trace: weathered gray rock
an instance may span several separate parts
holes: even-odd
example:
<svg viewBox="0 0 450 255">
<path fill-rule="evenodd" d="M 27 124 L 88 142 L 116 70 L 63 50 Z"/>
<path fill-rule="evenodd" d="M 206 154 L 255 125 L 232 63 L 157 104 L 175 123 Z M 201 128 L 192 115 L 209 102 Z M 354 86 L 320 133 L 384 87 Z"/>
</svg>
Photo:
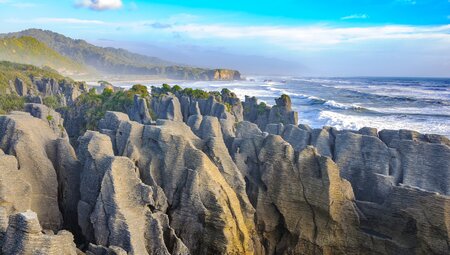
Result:
<svg viewBox="0 0 450 255">
<path fill-rule="evenodd" d="M 25 181 L 23 173 L 19 171 L 17 159 L 13 156 L 4 154 L 2 150 L 0 150 L 0 220 L 0 241 L 7 229 L 9 220 L 9 215 L 16 214 L 14 213 L 25 211 L 31 207 L 31 187 L 29 183 Z"/>
<path fill-rule="evenodd" d="M 245 214 L 238 196 L 218 168 L 203 151 L 204 144 L 183 122 L 165 121 L 159 121 L 157 126 L 145 126 L 131 122 L 122 122 L 116 133 L 116 138 L 119 154 L 130 158 L 140 170 L 140 175 L 144 183 L 152 187 L 158 193 L 163 192 L 167 198 L 167 210 L 161 209 L 161 213 L 166 211 L 171 220 L 170 225 L 192 254 L 202 254 L 251 253 L 254 247 L 252 238 L 254 229 L 253 221 L 245 219 Z M 203 132 L 220 137 L 220 127 L 216 122 L 202 125 L 205 130 L 211 127 L 209 131 Z M 224 171 L 230 171 L 226 166 Z M 226 147 L 222 144 L 222 148 Z"/>
<path fill-rule="evenodd" d="M 260 130 L 256 124 L 247 121 L 243 121 L 243 122 L 238 123 L 236 129 L 236 136 L 237 138 L 241 138 L 245 137 L 245 138 L 254 136 L 258 136 L 262 134 L 261 130 Z"/>
<path fill-rule="evenodd" d="M 310 143 L 311 137 L 311 133 L 307 131 L 301 129 L 294 125 L 290 124 L 286 125 L 281 135 L 282 135 L 283 139 L 288 142 L 292 145 L 294 150 L 297 151 L 301 151 L 307 147 Z"/>
<path fill-rule="evenodd" d="M 44 228 L 58 231 L 62 224 L 62 218 L 58 204 L 58 181 L 53 159 L 57 158 L 56 148 L 55 143 L 58 137 L 45 121 L 31 116 L 27 113 L 14 113 L 4 116 L 0 116 L 0 147 L 5 153 L 16 157 L 23 180 L 29 184 L 31 188 L 30 197 L 30 207 L 26 208 L 35 211 L 40 218 L 41 223 Z M 10 183 L 5 183 L 5 185 L 10 185 Z"/>
<path fill-rule="evenodd" d="M 29 104 L 25 104 L 25 112 L 29 112 L 32 116 L 40 119 L 48 123 L 49 126 L 51 127 L 55 134 L 59 135 L 60 137 L 68 139 L 68 136 L 66 131 L 64 128 L 64 120 L 59 113 L 48 107 L 42 104 L 27 103 Z"/>
<path fill-rule="evenodd" d="M 138 171 L 130 160 L 124 157 L 115 157 L 110 159 L 107 169 L 102 180 L 100 193 L 96 201 L 95 209 L 91 215 L 91 221 L 94 227 L 96 243 L 105 246 L 113 246 L 120 247 L 125 250 L 128 254 L 190 254 L 185 246 L 169 226 L 169 222 L 167 216 L 160 213 L 153 214 L 149 207 L 155 208 L 156 205 L 153 199 L 153 189 L 140 181 L 138 177 Z"/>
<path fill-rule="evenodd" d="M 292 105 L 290 97 L 286 95 L 283 95 L 279 98 L 275 99 L 276 103 L 277 104 L 273 106 L 270 111 L 269 118 L 269 123 L 277 123 L 290 124 L 297 125 L 298 123 L 298 113 L 294 111 L 292 111 Z"/>
<path fill-rule="evenodd" d="M 76 247 L 73 241 L 73 236 L 70 232 L 62 230 L 55 235 L 53 234 L 46 234 L 42 233 L 42 229 L 39 223 L 37 214 L 31 211 L 20 213 L 11 216 L 9 222 L 2 249 L 3 254 L 22 254 L 26 255 L 39 254 L 58 255 L 56 254 L 75 255 L 77 254 Z"/>
<path fill-rule="evenodd" d="M 341 171 L 341 176 L 351 182 L 357 199 L 360 200 L 376 202 L 382 202 L 389 192 L 382 187 L 384 183 L 389 186 L 394 185 L 389 180 L 383 181 L 382 178 L 389 179 L 389 164 L 391 157 L 388 147 L 380 140 L 376 137 L 356 134 L 349 132 L 344 132 L 336 136 L 334 158 Z"/>
<path fill-rule="evenodd" d="M 420 188 L 428 191 L 435 192 L 445 195 L 450 195 L 450 147 L 442 144 L 429 143 L 410 140 L 399 140 L 395 139 L 390 142 L 390 146 L 398 151 L 397 157 L 400 162 L 399 170 L 400 176 L 398 182 L 404 185 Z"/>
<path fill-rule="evenodd" d="M 252 203 L 256 207 L 257 228 L 265 249 L 264 254 L 318 254 L 330 252 L 343 253 L 357 247 L 359 242 L 355 227 L 358 219 L 355 207 L 353 203 L 353 194 L 350 184 L 339 177 L 339 171 L 335 164 L 328 158 L 321 156 L 311 147 L 304 150 L 299 156 L 295 156 L 294 149 L 279 136 L 270 135 L 265 138 L 261 136 L 248 139 L 236 140 L 233 157 L 248 181 L 247 192 Z M 351 234 L 354 238 L 343 238 Z"/>
<path fill-rule="evenodd" d="M 183 121 L 183 115 L 182 115 L 180 103 L 177 97 L 172 94 L 168 94 L 170 95 L 162 95 L 159 97 L 152 97 L 151 102 L 151 108 L 154 113 L 156 117 L 156 119 L 164 119 L 178 121 Z"/>
<path fill-rule="evenodd" d="M 88 131 L 84 136 L 79 139 L 80 144 L 77 150 L 77 156 L 83 167 L 80 177 L 80 199 L 77 206 L 78 218 L 78 223 L 87 242 L 92 242 L 95 240 L 94 235 L 94 230 L 91 222 L 90 217 L 95 208 L 95 205 L 100 192 L 103 177 L 110 164 L 111 159 L 114 155 L 111 141 L 109 137 L 98 132 Z"/>
<path fill-rule="evenodd" d="M 133 100 L 133 104 L 131 108 L 128 111 L 128 115 L 131 120 L 136 121 L 143 124 L 150 124 L 152 120 L 148 108 L 146 99 L 139 96 L 140 95 L 135 95 Z"/>
<path fill-rule="evenodd" d="M 334 143 L 335 145 L 334 139 L 335 139 L 332 132 L 331 133 L 332 129 L 328 127 L 324 127 L 323 129 L 314 129 L 311 134 L 310 143 L 312 146 L 316 147 L 319 153 L 319 154 L 324 155 L 322 156 L 332 157 L 333 153 Z"/>
<path fill-rule="evenodd" d="M 15 88 L 16 91 L 19 96 L 26 96 L 28 93 L 28 89 L 26 85 L 20 78 L 16 78 L 14 82 Z"/>
</svg>

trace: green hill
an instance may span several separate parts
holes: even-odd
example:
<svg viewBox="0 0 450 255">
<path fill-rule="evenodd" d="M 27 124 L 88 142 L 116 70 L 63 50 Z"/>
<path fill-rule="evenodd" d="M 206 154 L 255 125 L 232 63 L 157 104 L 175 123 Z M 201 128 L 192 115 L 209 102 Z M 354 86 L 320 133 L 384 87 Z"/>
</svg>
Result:
<svg viewBox="0 0 450 255">
<path fill-rule="evenodd" d="M 34 29 L 29 29 L 20 32 L 4 34 L 0 34 L 0 38 L 10 38 L 26 36 L 35 38 L 53 50 L 77 63 L 81 65 L 87 66 L 103 74 L 124 75 L 158 75 L 176 79 L 203 80 L 212 80 L 217 79 L 224 80 L 240 78 L 240 73 L 234 70 L 222 69 L 212 69 L 198 68 L 177 64 L 156 58 L 132 53 L 123 49 L 107 48 L 100 47 L 90 44 L 83 40 L 76 40 L 54 32 L 46 30 Z"/>
<path fill-rule="evenodd" d="M 63 56 L 56 51 L 50 48 L 45 44 L 32 37 L 26 36 L 14 37 L 0 38 L 0 60 L 34 65 L 42 67 L 47 66 L 52 68 L 62 73 L 67 74 L 81 73 L 86 72 L 86 68 L 83 65 L 76 62 L 67 57 Z"/>
<path fill-rule="evenodd" d="M 7 61 L 0 61 L 0 94 L 11 93 L 10 83 L 14 82 L 17 78 L 22 80 L 27 86 L 31 86 L 34 79 L 45 79 L 66 80 L 69 82 L 74 82 L 69 78 L 65 77 L 58 73 L 57 71 L 47 67 L 40 68 L 32 65 L 24 64 L 14 63 Z"/>
</svg>

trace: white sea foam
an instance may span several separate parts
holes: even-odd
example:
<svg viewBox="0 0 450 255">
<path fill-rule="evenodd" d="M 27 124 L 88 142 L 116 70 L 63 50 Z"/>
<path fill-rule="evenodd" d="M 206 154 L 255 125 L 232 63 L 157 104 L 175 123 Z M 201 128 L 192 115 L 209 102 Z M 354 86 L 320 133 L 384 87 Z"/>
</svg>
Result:
<svg viewBox="0 0 450 255">
<path fill-rule="evenodd" d="M 324 103 L 324 105 L 329 107 L 332 108 L 348 110 L 349 109 L 361 110 L 364 109 L 364 108 L 355 104 L 349 104 L 339 103 L 333 100 L 329 100 Z"/>
<path fill-rule="evenodd" d="M 316 127 L 325 126 L 333 126 L 340 130 L 345 129 L 357 130 L 363 127 L 374 127 L 380 130 L 385 129 L 409 129 L 418 131 L 422 133 L 431 133 L 442 134 L 450 137 L 450 120 L 434 119 L 430 119 L 426 122 L 406 116 L 376 116 L 354 115 L 349 115 L 328 111 L 321 111 L 315 120 L 310 120 L 311 125 Z"/>
</svg>

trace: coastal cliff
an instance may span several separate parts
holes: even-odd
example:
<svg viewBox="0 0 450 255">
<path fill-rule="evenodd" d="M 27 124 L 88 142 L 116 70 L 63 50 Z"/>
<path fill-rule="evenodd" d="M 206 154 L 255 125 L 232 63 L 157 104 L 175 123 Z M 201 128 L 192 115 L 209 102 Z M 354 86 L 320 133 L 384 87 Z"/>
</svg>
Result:
<svg viewBox="0 0 450 255">
<path fill-rule="evenodd" d="M 3 254 L 30 254 L 34 251 L 47 254 L 327 254 L 450 254 L 450 140 L 443 136 L 419 133 L 407 130 L 380 130 L 366 128 L 356 131 L 324 127 L 318 130 L 298 123 L 299 116 L 292 110 L 289 97 L 285 95 L 277 99 L 273 107 L 258 103 L 256 98 L 248 98 L 242 103 L 231 91 L 209 92 L 166 86 L 155 88 L 150 93 L 137 85 L 128 92 L 105 91 L 102 95 L 84 94 L 76 98 L 71 107 L 58 113 L 40 104 L 26 105 L 22 112 L 14 111 L 0 117 L 0 241 Z M 52 122 L 42 112 L 51 112 Z M 111 105 L 112 99 L 123 105 Z"/>
</svg>

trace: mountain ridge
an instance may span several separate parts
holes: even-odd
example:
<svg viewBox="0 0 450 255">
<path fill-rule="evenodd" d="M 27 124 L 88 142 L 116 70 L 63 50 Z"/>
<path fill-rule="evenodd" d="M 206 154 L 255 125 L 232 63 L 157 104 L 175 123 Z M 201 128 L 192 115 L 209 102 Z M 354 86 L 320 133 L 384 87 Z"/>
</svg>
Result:
<svg viewBox="0 0 450 255">
<path fill-rule="evenodd" d="M 19 37 L 10 37 L 0 38 L 0 59 L 6 61 L 28 64 L 42 67 L 47 66 L 60 72 L 69 75 L 75 73 L 82 73 L 88 71 L 86 67 L 78 63 L 67 57 L 60 54 L 56 51 L 52 49 L 45 44 L 33 37 L 27 36 L 23 36 Z"/>
<path fill-rule="evenodd" d="M 240 79 L 240 74 L 237 70 L 223 69 L 214 69 L 200 68 L 183 65 L 167 61 L 154 57 L 133 53 L 124 49 L 108 47 L 100 47 L 89 43 L 80 39 L 73 39 L 64 35 L 49 30 L 35 29 L 28 29 L 22 31 L 4 34 L 0 34 L 0 38 L 8 38 L 26 36 L 32 37 L 46 45 L 63 56 L 67 57 L 80 64 L 94 69 L 100 73 L 104 74 L 125 75 L 156 75 L 174 79 L 191 80 L 229 80 Z"/>
</svg>

